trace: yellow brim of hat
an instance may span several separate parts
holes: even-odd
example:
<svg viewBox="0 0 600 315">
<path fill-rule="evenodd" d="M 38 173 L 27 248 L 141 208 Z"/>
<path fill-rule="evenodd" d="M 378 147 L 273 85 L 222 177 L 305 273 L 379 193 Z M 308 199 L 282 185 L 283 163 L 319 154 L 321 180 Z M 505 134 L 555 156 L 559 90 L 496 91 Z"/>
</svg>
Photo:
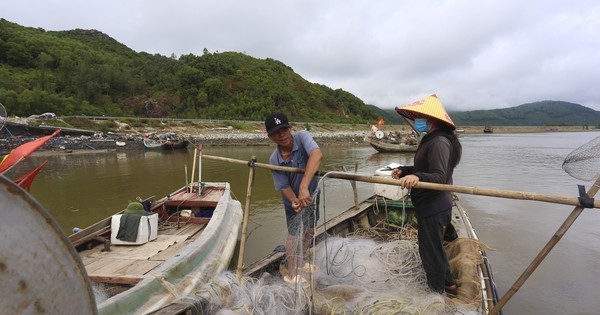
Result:
<svg viewBox="0 0 600 315">
<path fill-rule="evenodd" d="M 452 120 L 446 111 L 441 102 L 435 94 L 433 94 L 426 98 L 405 106 L 403 107 L 396 107 L 397 113 L 409 119 L 413 120 L 417 117 L 421 115 L 425 115 L 434 118 L 443 122 L 449 125 L 455 130 L 456 127 Z"/>
</svg>

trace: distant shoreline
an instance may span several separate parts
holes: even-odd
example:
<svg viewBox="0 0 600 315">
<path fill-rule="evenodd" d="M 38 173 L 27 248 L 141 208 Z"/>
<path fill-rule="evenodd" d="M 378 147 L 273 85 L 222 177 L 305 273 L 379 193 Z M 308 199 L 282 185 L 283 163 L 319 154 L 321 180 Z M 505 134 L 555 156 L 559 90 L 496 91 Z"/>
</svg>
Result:
<svg viewBox="0 0 600 315">
<path fill-rule="evenodd" d="M 74 154 L 83 153 L 124 152 L 145 150 L 142 142 L 143 136 L 150 129 L 146 127 L 134 128 L 129 128 L 100 139 L 91 139 L 87 137 L 56 137 L 40 148 L 34 155 Z M 161 133 L 174 132 L 178 135 L 187 137 L 191 143 L 188 150 L 199 144 L 207 146 L 268 146 L 273 145 L 262 130 L 262 123 L 255 123 L 254 129 L 241 130 L 232 128 L 216 128 L 210 125 L 180 126 L 166 126 L 160 130 L 152 130 L 157 134 Z M 366 125 L 315 124 L 306 125 L 292 124 L 295 131 L 302 130 L 308 126 L 316 141 L 322 146 L 341 145 L 368 146 L 364 139 L 371 131 Z M 534 133 L 561 132 L 581 132 L 600 131 L 594 128 L 585 129 L 581 126 L 492 126 L 493 134 Z M 5 153 L 37 136 L 26 139 L 12 139 L 8 138 L 0 139 L 0 151 Z M 458 127 L 464 135 L 484 134 L 482 126 Z M 409 127 L 405 125 L 383 125 L 379 127 L 383 132 L 395 131 L 408 131 Z M 116 147 L 116 137 L 127 138 L 126 147 Z"/>
</svg>

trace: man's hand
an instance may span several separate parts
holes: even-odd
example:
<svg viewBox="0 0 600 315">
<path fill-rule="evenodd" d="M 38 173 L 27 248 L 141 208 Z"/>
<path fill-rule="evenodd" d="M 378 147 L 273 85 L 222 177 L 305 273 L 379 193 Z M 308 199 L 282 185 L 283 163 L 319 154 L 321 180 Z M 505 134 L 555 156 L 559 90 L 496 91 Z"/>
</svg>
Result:
<svg viewBox="0 0 600 315">
<path fill-rule="evenodd" d="M 310 193 L 307 187 L 300 187 L 299 192 L 298 201 L 300 205 L 301 208 L 306 208 L 310 206 L 312 199 L 310 195 Z"/>
<path fill-rule="evenodd" d="M 297 213 L 299 213 L 302 209 L 302 208 L 299 202 L 298 201 L 294 201 L 291 203 L 293 210 Z"/>
</svg>

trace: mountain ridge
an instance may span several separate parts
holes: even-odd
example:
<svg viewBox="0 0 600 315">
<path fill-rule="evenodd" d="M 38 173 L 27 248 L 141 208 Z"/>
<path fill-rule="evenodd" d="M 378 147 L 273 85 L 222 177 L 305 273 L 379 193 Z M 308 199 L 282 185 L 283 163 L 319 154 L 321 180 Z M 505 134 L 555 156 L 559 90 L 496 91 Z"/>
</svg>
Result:
<svg viewBox="0 0 600 315">
<path fill-rule="evenodd" d="M 10 115 L 26 116 L 48 112 L 53 112 L 62 116 L 75 115 L 198 118 L 206 119 L 261 120 L 271 111 L 283 111 L 294 121 L 337 123 L 374 124 L 382 117 L 390 124 L 406 124 L 393 109 L 384 109 L 365 103 L 350 92 L 307 81 L 290 67 L 272 58 L 258 59 L 239 52 L 210 52 L 205 48 L 201 56 L 189 54 L 177 58 L 135 51 L 101 31 L 80 29 L 61 31 L 46 31 L 40 28 L 25 27 L 0 18 L 0 102 L 5 105 Z M 545 100 L 502 109 L 479 110 L 449 113 L 457 125 L 508 125 L 512 126 L 577 125 L 600 125 L 600 113 L 581 105 L 568 102 Z"/>
</svg>

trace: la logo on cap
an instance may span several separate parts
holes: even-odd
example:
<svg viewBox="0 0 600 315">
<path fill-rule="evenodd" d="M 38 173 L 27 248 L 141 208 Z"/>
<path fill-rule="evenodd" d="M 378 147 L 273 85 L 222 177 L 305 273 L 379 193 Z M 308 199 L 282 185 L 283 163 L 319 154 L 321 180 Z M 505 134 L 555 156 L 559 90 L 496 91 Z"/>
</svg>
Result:
<svg viewBox="0 0 600 315">
<path fill-rule="evenodd" d="M 280 119 L 276 118 L 274 118 L 276 126 L 277 125 L 278 125 L 282 123 Z"/>
</svg>

